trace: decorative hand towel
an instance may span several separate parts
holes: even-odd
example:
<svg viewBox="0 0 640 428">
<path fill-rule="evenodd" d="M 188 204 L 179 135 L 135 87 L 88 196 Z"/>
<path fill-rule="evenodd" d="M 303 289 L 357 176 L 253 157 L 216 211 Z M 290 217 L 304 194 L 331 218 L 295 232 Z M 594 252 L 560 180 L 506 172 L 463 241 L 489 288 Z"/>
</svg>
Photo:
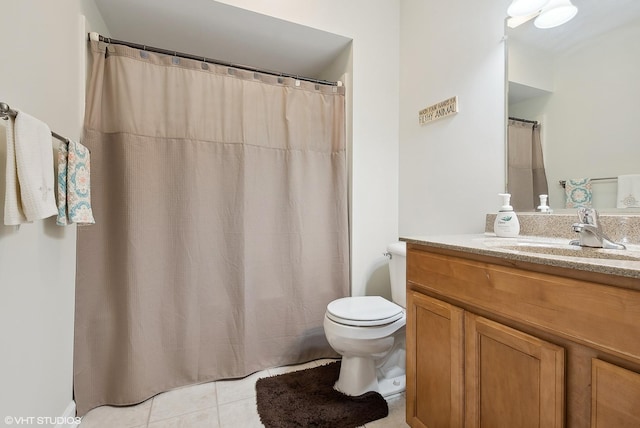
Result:
<svg viewBox="0 0 640 428">
<path fill-rule="evenodd" d="M 90 152 L 86 147 L 71 140 L 68 146 L 64 142 L 60 145 L 58 153 L 58 173 L 57 182 L 58 204 L 58 215 L 56 223 L 62 226 L 70 223 L 91 224 L 95 223 L 91 208 L 90 187 Z"/>
<path fill-rule="evenodd" d="M 13 117 L 9 117 L 7 121 L 6 132 L 6 150 L 5 193 L 4 216 L 4 225 L 18 225 L 27 222 L 27 220 L 22 209 L 22 203 L 20 193 L 20 189 L 17 172 L 15 149 L 15 126 Z"/>
<path fill-rule="evenodd" d="M 43 219 L 55 215 L 57 210 L 54 192 L 54 175 L 52 141 L 51 129 L 45 123 L 22 112 L 18 111 L 15 121 L 14 132 L 14 138 L 16 165 L 23 211 L 28 221 Z"/>
<path fill-rule="evenodd" d="M 62 226 L 69 224 L 67 220 L 67 185 L 68 163 L 68 144 L 62 141 L 59 146 L 57 159 L 58 171 L 56 180 L 57 190 L 56 189 L 57 197 L 58 216 L 57 214 L 56 224 Z"/>
<path fill-rule="evenodd" d="M 633 174 L 629 175 L 624 175 L 618 176 L 617 201 L 617 208 L 635 208 L 640 207 L 640 174 Z"/>
<path fill-rule="evenodd" d="M 592 195 L 591 178 L 582 178 L 580 179 L 567 179 L 565 185 L 566 201 L 565 208 L 578 208 L 583 207 L 588 208 L 592 207 Z"/>
</svg>

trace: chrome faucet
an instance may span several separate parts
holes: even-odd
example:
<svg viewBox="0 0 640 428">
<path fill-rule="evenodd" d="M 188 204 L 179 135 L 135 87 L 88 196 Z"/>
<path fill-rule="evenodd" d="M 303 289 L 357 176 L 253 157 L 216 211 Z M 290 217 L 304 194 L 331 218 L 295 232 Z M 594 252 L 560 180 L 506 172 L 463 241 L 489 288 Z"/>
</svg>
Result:
<svg viewBox="0 0 640 428">
<path fill-rule="evenodd" d="M 573 230 L 577 233 L 579 233 L 579 239 L 570 241 L 570 245 L 574 245 L 599 248 L 623 250 L 627 248 L 623 244 L 615 243 L 605 235 L 599 223 L 599 216 L 597 210 L 590 208 L 578 208 L 578 215 L 580 222 L 572 225 Z"/>
</svg>

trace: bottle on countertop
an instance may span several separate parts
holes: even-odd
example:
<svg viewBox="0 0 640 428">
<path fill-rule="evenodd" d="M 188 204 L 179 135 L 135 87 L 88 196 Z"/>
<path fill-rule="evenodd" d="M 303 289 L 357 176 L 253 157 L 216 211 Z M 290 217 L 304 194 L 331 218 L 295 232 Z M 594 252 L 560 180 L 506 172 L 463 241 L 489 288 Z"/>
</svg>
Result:
<svg viewBox="0 0 640 428">
<path fill-rule="evenodd" d="M 547 205 L 548 195 L 544 194 L 540 194 L 542 195 L 539 195 L 540 201 L 540 205 L 536 208 L 542 213 L 546 213 L 550 214 L 552 212 L 550 207 Z"/>
<path fill-rule="evenodd" d="M 511 195 L 507 193 L 500 193 L 499 196 L 503 198 L 503 202 L 494 222 L 494 231 L 497 237 L 515 237 L 519 235 L 520 229 L 519 221 L 515 212 L 510 204 Z"/>
</svg>

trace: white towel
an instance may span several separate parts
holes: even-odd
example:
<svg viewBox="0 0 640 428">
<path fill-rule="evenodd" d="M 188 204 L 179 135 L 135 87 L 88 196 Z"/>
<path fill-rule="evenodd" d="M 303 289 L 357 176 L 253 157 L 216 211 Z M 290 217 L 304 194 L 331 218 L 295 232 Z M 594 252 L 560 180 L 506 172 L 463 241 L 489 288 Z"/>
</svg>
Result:
<svg viewBox="0 0 640 428">
<path fill-rule="evenodd" d="M 52 136 L 48 125 L 22 112 L 18 111 L 14 124 L 14 135 L 15 159 L 23 213 L 28 221 L 43 219 L 57 214 L 57 210 L 54 191 L 54 175 L 52 141 Z"/>
<path fill-rule="evenodd" d="M 27 220 L 22 209 L 22 203 L 20 193 L 20 189 L 17 172 L 15 149 L 15 125 L 13 117 L 9 117 L 7 121 L 6 132 L 6 171 L 4 217 L 4 225 L 18 225 L 27 222 Z"/>
<path fill-rule="evenodd" d="M 633 174 L 629 175 L 624 175 L 618 176 L 617 201 L 617 208 L 636 208 L 640 207 L 640 174 Z"/>
</svg>

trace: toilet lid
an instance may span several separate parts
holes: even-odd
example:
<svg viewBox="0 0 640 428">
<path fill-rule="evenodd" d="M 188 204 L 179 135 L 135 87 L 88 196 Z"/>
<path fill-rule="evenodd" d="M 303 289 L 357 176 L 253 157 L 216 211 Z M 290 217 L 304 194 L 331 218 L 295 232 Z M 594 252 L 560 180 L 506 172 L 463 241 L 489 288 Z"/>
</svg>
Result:
<svg viewBox="0 0 640 428">
<path fill-rule="evenodd" d="M 335 300 L 328 304 L 327 309 L 327 316 L 334 321 L 343 324 L 357 326 L 374 326 L 386 324 L 402 318 L 404 312 L 402 307 L 379 296 L 358 296 L 356 297 L 348 297 Z"/>
</svg>

